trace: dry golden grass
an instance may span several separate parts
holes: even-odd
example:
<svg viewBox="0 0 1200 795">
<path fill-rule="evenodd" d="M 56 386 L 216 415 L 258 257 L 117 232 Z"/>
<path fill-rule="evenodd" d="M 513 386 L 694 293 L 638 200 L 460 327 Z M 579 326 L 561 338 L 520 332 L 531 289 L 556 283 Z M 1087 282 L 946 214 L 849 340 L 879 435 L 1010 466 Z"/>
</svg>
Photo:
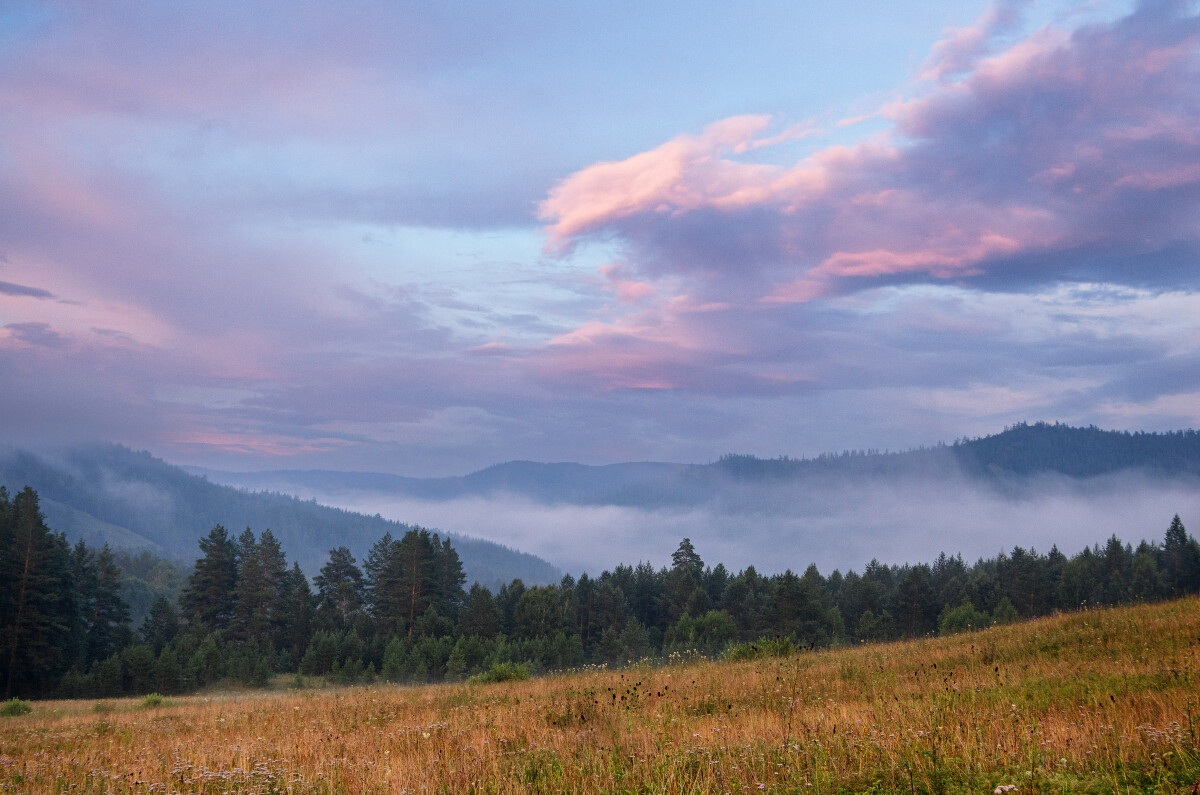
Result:
<svg viewBox="0 0 1200 795">
<path fill-rule="evenodd" d="M 991 792 L 1009 785 L 1028 792 L 1191 792 L 1200 772 L 1200 601 L 1193 598 L 1166 604 L 1067 615 L 965 635 L 736 663 L 699 663 L 560 675 L 526 682 L 213 694 L 175 699 L 161 707 L 144 707 L 139 700 L 36 703 L 31 715 L 0 719 L 0 792 L 272 792 L 285 793 L 514 792 Z"/>
</svg>

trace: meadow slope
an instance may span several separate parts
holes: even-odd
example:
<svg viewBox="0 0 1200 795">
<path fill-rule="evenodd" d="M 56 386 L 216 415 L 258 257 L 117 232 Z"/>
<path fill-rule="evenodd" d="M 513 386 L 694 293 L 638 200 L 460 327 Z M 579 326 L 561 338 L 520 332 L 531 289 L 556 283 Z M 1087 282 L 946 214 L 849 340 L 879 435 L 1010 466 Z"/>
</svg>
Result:
<svg viewBox="0 0 1200 795">
<path fill-rule="evenodd" d="M 0 792 L 162 793 L 639 792 L 697 793 L 778 792 L 1193 792 L 1200 772 L 1200 598 L 1167 603 L 1069 614 L 957 636 L 730 662 L 682 661 L 661 667 L 637 666 L 621 671 L 585 671 L 511 683 L 211 693 L 148 706 L 140 700 L 35 702 L 29 715 L 0 718 Z"/>
</svg>

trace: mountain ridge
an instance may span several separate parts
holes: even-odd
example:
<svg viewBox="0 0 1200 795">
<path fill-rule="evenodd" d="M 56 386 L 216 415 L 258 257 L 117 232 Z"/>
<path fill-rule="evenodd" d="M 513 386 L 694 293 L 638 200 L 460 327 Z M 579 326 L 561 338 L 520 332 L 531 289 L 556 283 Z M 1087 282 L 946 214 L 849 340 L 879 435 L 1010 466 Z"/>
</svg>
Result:
<svg viewBox="0 0 1200 795">
<path fill-rule="evenodd" d="M 1200 433 L 1192 429 L 1162 432 L 1102 430 L 1094 426 L 1075 427 L 1059 423 L 1016 423 L 997 434 L 901 451 L 847 451 L 802 458 L 782 457 L 767 459 L 731 452 L 706 465 L 643 461 L 591 466 L 572 462 L 544 463 L 520 460 L 499 463 L 459 476 L 428 478 L 331 470 L 278 470 L 242 473 L 192 469 L 218 481 L 244 487 L 273 488 L 300 487 L 323 492 L 378 491 L 420 499 L 441 500 L 506 492 L 545 502 L 648 507 L 693 504 L 711 498 L 721 479 L 754 483 L 810 477 L 911 475 L 944 476 L 957 471 L 1002 490 L 1030 477 L 1051 472 L 1078 480 L 1137 468 L 1168 476 L 1200 476 Z"/>
<path fill-rule="evenodd" d="M 254 492 L 208 481 L 144 452 L 118 445 L 100 444 L 76 448 L 56 457 L 40 457 L 22 449 L 0 453 L 0 483 L 13 491 L 29 484 L 37 493 L 49 526 L 71 538 L 133 550 L 145 549 L 178 562 L 197 558 L 197 541 L 219 523 L 236 534 L 245 526 L 259 532 L 269 528 L 280 541 L 290 560 L 296 560 L 309 577 L 316 575 L 333 547 L 347 545 L 361 562 L 370 546 L 387 532 L 399 537 L 415 525 L 350 511 L 275 492 Z M 493 587 L 519 577 L 530 584 L 550 584 L 562 577 L 560 570 L 548 561 L 494 542 L 455 533 L 441 533 L 451 539 L 462 560 L 469 579 Z"/>
<path fill-rule="evenodd" d="M 914 544 L 979 552 L 999 516 L 1013 516 L 1006 542 L 1050 532 L 1065 545 L 1075 537 L 1069 527 L 1038 531 L 1042 521 L 1053 522 L 1049 505 L 1076 517 L 1099 498 L 1107 500 L 1101 522 L 1124 535 L 1136 520 L 1129 500 L 1113 502 L 1118 488 L 1169 490 L 1174 512 L 1192 506 L 1200 473 L 1200 432 L 1125 432 L 1043 423 L 1019 423 L 990 436 L 898 452 L 851 451 L 808 458 L 773 458 L 729 454 L 705 465 L 647 462 L 601 465 L 512 461 L 456 477 L 424 478 L 330 470 L 284 470 L 243 474 L 182 468 L 115 444 L 80 448 L 51 459 L 20 451 L 0 452 L 0 482 L 13 490 L 27 484 L 39 491 L 50 526 L 91 542 L 146 549 L 180 562 L 195 559 L 198 539 L 219 522 L 232 531 L 271 529 L 310 577 L 326 562 L 329 548 L 346 544 L 361 562 L 371 544 L 386 532 L 399 536 L 412 526 L 383 518 L 377 510 L 399 519 L 416 512 L 464 534 L 445 533 L 458 548 L 470 578 L 492 587 L 518 577 L 530 585 L 557 582 L 563 565 L 572 571 L 600 569 L 620 556 L 660 560 L 686 535 L 732 564 L 759 544 L 780 550 L 779 565 L 803 566 L 814 560 L 841 566 L 879 556 L 902 559 Z M 491 542 L 468 536 L 472 528 Z"/>
</svg>

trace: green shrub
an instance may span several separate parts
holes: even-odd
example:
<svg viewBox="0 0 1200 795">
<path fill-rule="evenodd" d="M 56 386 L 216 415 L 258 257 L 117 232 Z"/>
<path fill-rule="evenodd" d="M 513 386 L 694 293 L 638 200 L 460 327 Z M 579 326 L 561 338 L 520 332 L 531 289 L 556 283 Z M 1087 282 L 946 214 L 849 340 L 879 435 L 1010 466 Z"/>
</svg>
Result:
<svg viewBox="0 0 1200 795">
<path fill-rule="evenodd" d="M 938 618 L 939 634 L 943 636 L 986 628 L 994 622 L 989 614 L 976 610 L 970 599 L 965 599 L 957 608 L 945 607 Z"/>
<path fill-rule="evenodd" d="M 33 709 L 29 703 L 18 698 L 14 697 L 7 701 L 0 704 L 0 716 L 10 717 L 11 716 L 18 716 L 30 713 Z"/>
<path fill-rule="evenodd" d="M 487 671 L 471 677 L 467 680 L 472 683 L 488 683 L 527 680 L 530 675 L 529 665 L 525 663 L 500 662 L 495 664 Z"/>
<path fill-rule="evenodd" d="M 753 642 L 744 642 L 732 644 L 728 647 L 723 655 L 725 659 L 730 661 L 749 660 L 767 657 L 785 657 L 796 651 L 796 647 L 789 638 L 762 638 Z"/>
<path fill-rule="evenodd" d="M 167 700 L 161 695 L 157 693 L 151 693 L 145 696 L 144 696 L 140 703 L 143 708 L 153 708 L 163 706 L 167 704 Z"/>
</svg>

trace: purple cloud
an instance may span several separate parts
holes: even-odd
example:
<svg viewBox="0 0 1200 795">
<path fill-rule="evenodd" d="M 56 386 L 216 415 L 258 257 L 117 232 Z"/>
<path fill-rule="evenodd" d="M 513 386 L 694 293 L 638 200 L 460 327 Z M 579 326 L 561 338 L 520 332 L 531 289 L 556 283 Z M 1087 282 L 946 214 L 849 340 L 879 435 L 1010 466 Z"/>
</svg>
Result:
<svg viewBox="0 0 1200 795">
<path fill-rule="evenodd" d="M 45 323 L 33 322 L 25 323 L 12 323 L 4 325 L 1 329 L 8 332 L 10 337 L 22 343 L 32 346 L 48 348 L 60 348 L 66 345 L 67 341 L 64 337 L 53 330 Z"/>
<path fill-rule="evenodd" d="M 660 27 L 635 30 L 608 9 L 550 3 L 513 9 L 359 5 L 330 16 L 318 4 L 292 3 L 284 15 L 242 5 L 172 3 L 134 14 L 98 4 L 55 5 L 0 46 L 0 237 L 4 246 L 0 309 L 0 408 L 9 438 L 106 436 L 200 463 L 292 457 L 288 464 L 452 473 L 510 458 L 708 460 L 727 451 L 801 454 L 848 446 L 898 446 L 988 432 L 1012 420 L 1044 418 L 1160 426 L 1196 416 L 1179 377 L 1195 360 L 1198 157 L 1197 20 L 1180 6 L 1145 6 L 1122 20 L 1019 37 L 1019 3 L 999 3 L 975 25 L 954 27 L 928 57 L 905 53 L 919 80 L 863 124 L 888 129 L 845 144 L 860 126 L 778 122 L 763 113 L 804 109 L 801 87 L 828 82 L 810 58 L 787 61 L 809 34 L 774 25 L 753 80 L 715 53 L 729 26 L 710 22 L 692 39 L 673 13 L 648 10 Z M 741 38 L 762 42 L 763 21 L 737 15 Z M 760 11 L 796 22 L 795 3 Z M 702 81 L 686 55 L 706 56 Z M 900 33 L 873 30 L 873 48 Z M 719 80 L 742 84 L 717 97 Z"/>
<path fill-rule="evenodd" d="M 1155 269 L 1152 257 L 1167 252 L 1189 255 L 1200 251 L 1200 49 L 1200 20 L 1179 4 L 1143 4 L 1127 18 L 1073 30 L 1042 29 L 988 56 L 984 39 L 956 32 L 936 54 L 932 71 L 940 80 L 919 96 L 887 104 L 880 113 L 894 124 L 891 132 L 855 145 L 823 148 L 790 168 L 754 161 L 755 150 L 770 145 L 765 117 L 742 117 L 713 124 L 698 136 L 683 136 L 625 161 L 595 164 L 563 180 L 540 206 L 553 246 L 560 251 L 592 238 L 614 238 L 627 246 L 627 263 L 649 281 L 678 276 L 690 295 L 736 295 L 744 301 L 802 302 L 885 284 L 959 282 L 1006 290 L 1081 278 L 1127 284 L 1196 284 L 1194 268 Z M 1012 14 L 994 10 L 979 29 L 991 36 Z"/>
<path fill-rule="evenodd" d="M 44 289 L 22 285 L 4 281 L 0 281 L 0 294 L 21 297 L 29 297 L 41 299 L 54 299 L 54 294 Z"/>
</svg>

